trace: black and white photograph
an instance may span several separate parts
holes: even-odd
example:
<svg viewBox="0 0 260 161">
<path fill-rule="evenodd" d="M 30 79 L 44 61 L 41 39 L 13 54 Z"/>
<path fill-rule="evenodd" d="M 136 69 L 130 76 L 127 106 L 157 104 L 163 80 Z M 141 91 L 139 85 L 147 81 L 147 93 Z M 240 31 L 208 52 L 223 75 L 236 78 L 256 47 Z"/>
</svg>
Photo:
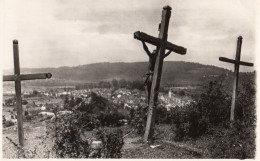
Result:
<svg viewBox="0 0 260 161">
<path fill-rule="evenodd" d="M 260 49 L 260 22 L 260 1 L 255 0 L 91 0 L 0 0 L 0 57 L 1 91 L 0 97 L 2 120 L 0 159 L 144 159 L 258 159 L 257 93 L 258 57 Z"/>
</svg>

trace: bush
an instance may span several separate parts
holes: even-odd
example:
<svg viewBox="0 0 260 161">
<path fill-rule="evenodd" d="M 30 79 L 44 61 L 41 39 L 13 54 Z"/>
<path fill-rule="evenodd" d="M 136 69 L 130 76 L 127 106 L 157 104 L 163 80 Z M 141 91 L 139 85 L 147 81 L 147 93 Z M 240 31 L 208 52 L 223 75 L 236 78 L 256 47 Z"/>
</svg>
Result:
<svg viewBox="0 0 260 161">
<path fill-rule="evenodd" d="M 122 130 L 118 129 L 102 129 L 104 130 L 100 130 L 97 132 L 98 140 L 99 138 L 102 142 L 102 151 L 101 149 L 102 157 L 105 158 L 120 158 L 122 157 L 121 150 L 123 146 L 124 143 L 123 138 L 123 134 Z"/>
<path fill-rule="evenodd" d="M 181 141 L 187 138 L 196 138 L 204 134 L 209 135 L 206 137 L 211 137 L 213 141 L 209 148 L 211 151 L 212 158 L 237 158 L 241 159 L 250 158 L 254 158 L 255 154 L 255 139 L 256 115 L 255 108 L 256 110 L 255 101 L 255 82 L 254 78 L 251 78 L 252 74 L 246 76 L 247 80 L 241 80 L 241 84 L 237 95 L 237 99 L 235 111 L 235 120 L 232 126 L 230 128 L 230 119 L 231 93 L 223 83 L 225 81 L 218 81 L 210 82 L 207 90 L 200 97 L 196 103 L 193 103 L 182 108 L 178 107 L 173 109 L 171 116 L 174 124 L 173 129 L 176 134 L 174 139 L 177 141 Z"/>
<path fill-rule="evenodd" d="M 170 114 L 164 106 L 159 105 L 159 106 L 156 107 L 155 122 L 156 123 L 171 123 Z"/>
<path fill-rule="evenodd" d="M 147 118 L 147 111 L 148 107 L 143 107 L 139 105 L 138 106 L 136 109 L 130 109 L 130 119 L 129 121 L 131 126 L 134 127 L 137 133 L 143 135 L 145 131 L 146 122 Z"/>
<path fill-rule="evenodd" d="M 89 123 L 89 122 L 81 118 L 83 117 L 78 113 L 76 114 L 66 115 L 60 116 L 56 116 L 56 119 L 54 125 L 50 127 L 50 128 L 54 130 L 54 135 L 53 133 L 54 140 L 54 144 L 53 149 L 58 157 L 61 158 L 88 158 L 90 151 L 89 145 L 86 139 L 85 139 L 81 136 L 83 135 L 82 130 L 86 124 L 86 122 Z"/>
<path fill-rule="evenodd" d="M 32 120 L 32 116 L 28 115 L 24 117 L 26 118 L 25 119 L 29 121 Z"/>
<path fill-rule="evenodd" d="M 84 131 L 89 130 L 98 129 L 100 124 L 98 120 L 94 117 L 85 113 L 74 111 L 74 113 L 67 115 L 56 116 L 54 124 L 49 124 L 50 131 L 54 131 L 52 135 L 54 142 L 53 150 L 58 158 L 87 158 L 91 157 L 98 158 L 102 157 L 105 158 L 121 158 L 121 151 L 123 144 L 123 140 L 122 131 L 118 129 L 105 129 L 99 130 L 96 134 L 98 139 L 102 140 L 102 149 L 97 151 L 94 149 L 92 149 L 86 137 L 85 136 Z"/>
<path fill-rule="evenodd" d="M 112 111 L 104 113 L 103 112 L 98 115 L 97 118 L 100 122 L 101 125 L 104 126 L 120 126 L 123 124 L 119 121 L 122 119 L 125 119 L 125 116 L 121 113 L 117 112 L 119 111 L 113 110 L 115 111 Z"/>
<path fill-rule="evenodd" d="M 206 92 L 202 93 L 197 103 L 192 103 L 183 107 L 178 107 L 174 108 L 171 112 L 171 117 L 175 126 L 176 134 L 175 141 L 181 141 L 185 139 L 190 137 L 192 138 L 196 138 L 206 133 L 209 126 L 226 126 L 229 120 L 230 108 L 230 104 L 231 100 L 222 83 L 223 82 L 219 82 L 215 81 L 214 82 L 210 82 L 208 88 Z"/>
<path fill-rule="evenodd" d="M 9 120 L 8 120 L 6 121 L 5 122 L 4 127 L 9 127 L 15 125 L 15 123 Z"/>
<path fill-rule="evenodd" d="M 207 131 L 208 123 L 209 122 L 207 118 L 208 117 L 203 116 L 201 112 L 198 109 L 198 104 L 194 103 L 191 103 L 191 104 L 181 107 L 178 106 L 171 110 L 171 117 L 173 121 L 174 125 L 173 126 L 173 130 L 174 130 L 176 134 L 174 140 L 177 141 L 181 141 L 189 137 L 194 138 L 196 138 L 203 134 Z"/>
<path fill-rule="evenodd" d="M 218 130 L 220 131 L 215 131 L 213 137 L 214 135 L 214 141 L 210 148 L 211 154 L 213 158 L 226 158 L 247 159 L 253 159 L 255 155 L 255 135 L 254 128 L 248 128 L 244 127 L 242 128 L 240 127 L 244 125 L 237 125 L 233 128 L 226 129 L 222 128 Z"/>
</svg>

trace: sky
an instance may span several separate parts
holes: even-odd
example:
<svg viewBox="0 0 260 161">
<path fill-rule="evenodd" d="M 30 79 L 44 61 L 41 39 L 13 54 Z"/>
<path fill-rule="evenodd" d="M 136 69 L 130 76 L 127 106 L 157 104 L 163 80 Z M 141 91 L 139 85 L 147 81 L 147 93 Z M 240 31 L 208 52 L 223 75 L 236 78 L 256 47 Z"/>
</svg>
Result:
<svg viewBox="0 0 260 161">
<path fill-rule="evenodd" d="M 75 66 L 100 62 L 133 62 L 148 61 L 148 58 L 143 49 L 141 42 L 133 38 L 134 31 L 141 31 L 156 37 L 158 36 L 158 25 L 161 20 L 161 15 L 163 6 L 168 5 L 172 7 L 172 13 L 169 26 L 168 35 L 168 41 L 188 49 L 186 55 L 180 55 L 172 52 L 164 61 L 185 61 L 217 66 L 233 70 L 233 65 L 228 63 L 220 62 L 219 57 L 235 58 L 237 38 L 239 35 L 243 36 L 243 41 L 241 55 L 241 60 L 256 63 L 257 38 L 256 35 L 257 16 L 256 7 L 260 5 L 260 1 L 250 0 L 200 0 L 200 1 L 188 0 L 81 0 L 2 0 L 0 6 L 1 12 L 0 16 L 1 22 L 0 38 L 1 68 L 6 69 L 13 68 L 13 61 L 12 42 L 15 38 L 19 41 L 20 63 L 20 67 L 33 68 L 71 66 Z M 240 71 L 246 71 L 254 70 L 253 67 L 240 67 Z M 151 51 L 156 47 L 149 45 L 149 50 Z"/>
</svg>

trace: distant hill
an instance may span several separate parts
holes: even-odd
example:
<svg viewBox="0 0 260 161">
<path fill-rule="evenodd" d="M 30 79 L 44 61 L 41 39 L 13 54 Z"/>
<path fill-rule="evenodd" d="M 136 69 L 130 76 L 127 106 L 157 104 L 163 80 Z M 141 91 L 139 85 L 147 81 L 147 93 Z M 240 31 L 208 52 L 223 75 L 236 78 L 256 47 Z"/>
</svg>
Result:
<svg viewBox="0 0 260 161">
<path fill-rule="evenodd" d="M 148 62 L 143 62 L 125 63 L 97 63 L 93 64 L 83 65 L 72 67 L 46 68 L 25 68 L 21 69 L 21 73 L 33 73 L 48 72 L 52 73 L 54 80 L 65 81 L 82 82 L 90 82 L 109 81 L 113 79 L 139 80 L 143 80 L 144 75 L 147 71 Z M 186 62 L 178 61 L 166 61 L 164 63 L 162 77 L 161 82 L 165 84 L 171 83 L 183 85 L 187 84 L 195 85 L 205 79 L 212 77 L 216 77 L 223 74 L 230 74 L 231 71 L 221 68 L 214 66 L 204 65 L 197 63 Z M 4 71 L 5 74 L 12 74 L 12 71 Z"/>
</svg>

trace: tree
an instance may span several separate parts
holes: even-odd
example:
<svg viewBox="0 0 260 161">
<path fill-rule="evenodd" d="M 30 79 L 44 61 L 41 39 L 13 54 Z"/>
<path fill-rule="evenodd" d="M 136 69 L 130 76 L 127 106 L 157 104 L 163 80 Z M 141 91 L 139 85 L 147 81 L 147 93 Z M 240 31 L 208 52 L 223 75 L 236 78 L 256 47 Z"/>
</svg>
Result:
<svg viewBox="0 0 260 161">
<path fill-rule="evenodd" d="M 115 79 L 113 79 L 111 83 L 113 88 L 116 88 L 117 90 L 118 86 L 118 81 Z"/>
<path fill-rule="evenodd" d="M 64 101 L 64 109 L 67 109 L 69 106 L 69 100 L 68 95 L 66 95 Z"/>
<path fill-rule="evenodd" d="M 184 96 L 185 95 L 185 91 L 184 90 L 180 90 L 179 93 L 180 96 Z"/>
<path fill-rule="evenodd" d="M 26 100 L 22 100 L 22 105 L 24 105 L 28 104 L 28 101 Z"/>
<path fill-rule="evenodd" d="M 83 99 L 79 97 L 77 97 L 75 103 L 75 105 L 79 105 L 82 101 Z"/>
<path fill-rule="evenodd" d="M 73 95 L 71 95 L 71 98 L 69 102 L 69 107 L 72 108 L 75 106 L 75 100 Z"/>
<path fill-rule="evenodd" d="M 125 79 L 120 79 L 119 82 L 119 87 L 121 88 L 125 88 L 127 85 L 127 83 Z"/>
<path fill-rule="evenodd" d="M 33 90 L 33 94 L 34 96 L 38 96 L 39 92 L 37 90 Z"/>
</svg>

